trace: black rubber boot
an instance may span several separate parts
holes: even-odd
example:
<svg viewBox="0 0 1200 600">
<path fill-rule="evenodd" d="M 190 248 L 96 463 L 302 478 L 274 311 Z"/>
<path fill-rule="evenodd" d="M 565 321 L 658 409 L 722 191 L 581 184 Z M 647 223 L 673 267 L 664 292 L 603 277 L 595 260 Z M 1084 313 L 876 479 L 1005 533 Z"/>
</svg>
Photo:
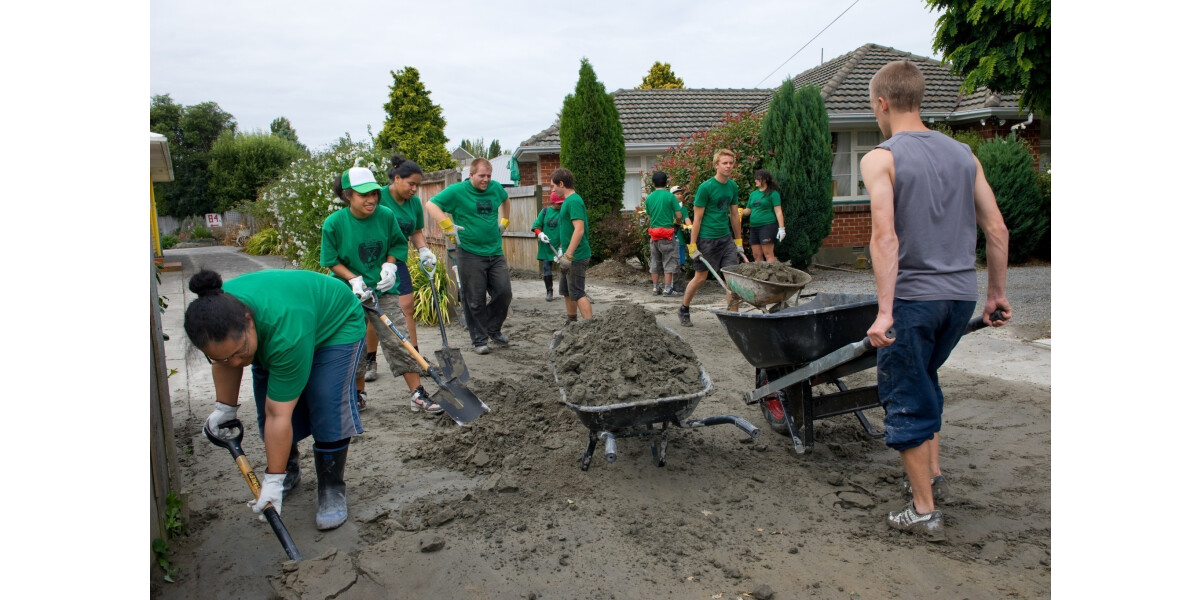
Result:
<svg viewBox="0 0 1200 600">
<path fill-rule="evenodd" d="M 291 448 L 288 460 L 286 465 L 285 478 L 283 482 L 283 494 L 286 495 L 299 484 L 301 477 L 299 459 L 299 449 L 294 443 Z"/>
<path fill-rule="evenodd" d="M 546 301 L 550 302 L 554 300 L 553 289 L 553 276 L 543 276 L 546 288 Z"/>
<path fill-rule="evenodd" d="M 318 489 L 318 506 L 316 516 L 316 523 L 319 530 L 333 529 L 345 522 L 348 516 L 348 510 L 343 476 L 348 447 L 333 452 L 314 449 Z"/>
</svg>

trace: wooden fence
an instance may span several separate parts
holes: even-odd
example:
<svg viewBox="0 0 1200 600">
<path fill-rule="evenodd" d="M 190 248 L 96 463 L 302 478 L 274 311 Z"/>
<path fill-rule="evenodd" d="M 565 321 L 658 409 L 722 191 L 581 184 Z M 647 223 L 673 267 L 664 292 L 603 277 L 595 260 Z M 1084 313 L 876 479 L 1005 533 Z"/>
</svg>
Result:
<svg viewBox="0 0 1200 600">
<path fill-rule="evenodd" d="M 505 188 L 509 195 L 510 208 L 509 225 L 502 237 L 503 249 L 506 261 L 511 269 L 533 273 L 540 273 L 540 265 L 536 258 L 538 242 L 535 235 L 531 230 L 532 224 L 541 208 L 542 189 L 540 185 Z M 424 230 L 428 245 L 439 255 L 439 260 L 445 260 L 445 237 L 439 226 L 429 218 L 428 210 L 426 210 L 426 226 Z M 426 195 L 423 183 L 420 197 L 426 202 L 434 196 L 436 192 Z M 435 191 L 445 189 L 444 184 Z"/>
<path fill-rule="evenodd" d="M 167 497 L 172 490 L 180 490 L 173 432 L 172 410 L 167 380 L 169 375 L 166 364 L 160 308 L 158 304 L 158 289 L 153 261 L 151 256 L 150 291 L 150 454 L 150 540 L 157 538 L 167 539 L 166 523 Z M 151 552 L 151 564 L 154 569 L 154 556 Z"/>
</svg>

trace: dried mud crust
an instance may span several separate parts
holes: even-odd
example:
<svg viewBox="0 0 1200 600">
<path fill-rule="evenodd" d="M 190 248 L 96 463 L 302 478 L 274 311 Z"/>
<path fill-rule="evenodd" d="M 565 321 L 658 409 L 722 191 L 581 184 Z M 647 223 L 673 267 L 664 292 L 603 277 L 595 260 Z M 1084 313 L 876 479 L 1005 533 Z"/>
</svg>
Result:
<svg viewBox="0 0 1200 600">
<path fill-rule="evenodd" d="M 655 316 L 640 305 L 626 304 L 613 307 L 605 313 L 588 320 L 579 321 L 564 329 L 561 341 L 553 352 L 559 380 L 570 403 L 586 406 L 596 406 L 676 396 L 697 391 L 701 388 L 700 365 L 691 346 L 681 338 L 657 326 Z"/>
<path fill-rule="evenodd" d="M 755 262 L 751 263 L 744 263 L 728 269 L 743 276 L 767 282 L 783 284 L 796 284 L 804 282 L 806 278 L 804 272 L 792 268 L 777 262 Z"/>
</svg>

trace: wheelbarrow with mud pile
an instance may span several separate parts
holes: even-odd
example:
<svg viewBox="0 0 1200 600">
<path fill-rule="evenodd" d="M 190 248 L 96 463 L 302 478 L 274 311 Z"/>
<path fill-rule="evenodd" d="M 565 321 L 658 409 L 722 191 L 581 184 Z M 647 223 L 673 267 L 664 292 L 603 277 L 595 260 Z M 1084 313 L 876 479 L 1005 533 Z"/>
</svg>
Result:
<svg viewBox="0 0 1200 600">
<path fill-rule="evenodd" d="M 724 284 L 727 290 L 739 300 L 748 303 L 764 313 L 773 313 L 793 305 L 801 298 L 806 297 L 801 295 L 802 289 L 812 281 L 812 277 L 806 272 L 777 263 L 756 262 L 723 268 L 721 272 L 724 276 Z"/>
<path fill-rule="evenodd" d="M 876 385 L 871 385 L 850 389 L 843 380 L 847 376 L 876 366 L 876 350 L 864 336 L 876 318 L 878 303 L 876 295 L 818 293 L 807 303 L 764 314 L 712 310 L 738 349 L 755 370 L 755 389 L 743 395 L 747 405 L 758 404 L 768 425 L 776 432 L 790 437 L 798 455 L 814 447 L 814 421 L 853 412 L 868 436 L 879 438 L 885 434 L 873 428 L 862 411 L 881 406 Z M 978 315 L 967 324 L 967 334 L 986 326 Z"/>
<path fill-rule="evenodd" d="M 721 415 L 698 419 L 689 419 L 702 398 L 713 390 L 713 381 L 702 366 L 699 370 L 699 390 L 688 394 L 598 405 L 584 405 L 571 402 L 561 380 L 557 361 L 551 360 L 552 371 L 563 402 L 572 410 L 588 430 L 588 446 L 581 460 L 581 469 L 587 471 L 597 445 L 603 441 L 605 461 L 612 463 L 617 459 L 616 439 L 620 438 L 652 436 L 651 455 L 659 467 L 664 466 L 667 444 L 666 433 L 669 423 L 684 429 L 731 423 L 755 439 L 761 432 L 746 420 L 733 415 Z M 550 346 L 552 353 L 562 341 L 562 330 L 556 334 Z M 659 327 L 679 339 L 680 335 L 667 328 Z"/>
</svg>

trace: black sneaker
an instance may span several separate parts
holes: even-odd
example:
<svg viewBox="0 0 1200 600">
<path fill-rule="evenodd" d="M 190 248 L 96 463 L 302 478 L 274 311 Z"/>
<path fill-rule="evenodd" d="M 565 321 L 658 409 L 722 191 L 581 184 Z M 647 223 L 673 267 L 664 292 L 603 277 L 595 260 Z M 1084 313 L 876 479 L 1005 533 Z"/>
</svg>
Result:
<svg viewBox="0 0 1200 600">
<path fill-rule="evenodd" d="M 682 326 L 687 327 L 692 327 L 690 316 L 690 310 L 688 306 L 681 306 L 678 312 L 680 322 Z"/>
<path fill-rule="evenodd" d="M 660 296 L 664 294 L 663 289 L 660 285 L 655 285 L 653 288 L 653 295 L 656 296 Z"/>
<path fill-rule="evenodd" d="M 664 290 L 663 295 L 665 297 L 679 297 L 683 296 L 683 292 L 673 287 L 669 287 Z"/>
<path fill-rule="evenodd" d="M 357 407 L 359 411 L 365 410 L 366 405 L 366 396 L 365 391 L 361 390 L 357 390 Z"/>
<path fill-rule="evenodd" d="M 445 411 L 429 397 L 423 386 L 420 386 L 410 394 L 410 411 L 417 412 L 424 411 L 433 414 L 440 414 Z"/>
<path fill-rule="evenodd" d="M 914 504 L 910 501 L 902 511 L 889 513 L 887 520 L 889 527 L 923 536 L 931 542 L 944 542 L 946 538 L 941 511 L 935 509 L 929 513 L 923 515 L 916 512 Z"/>
</svg>

